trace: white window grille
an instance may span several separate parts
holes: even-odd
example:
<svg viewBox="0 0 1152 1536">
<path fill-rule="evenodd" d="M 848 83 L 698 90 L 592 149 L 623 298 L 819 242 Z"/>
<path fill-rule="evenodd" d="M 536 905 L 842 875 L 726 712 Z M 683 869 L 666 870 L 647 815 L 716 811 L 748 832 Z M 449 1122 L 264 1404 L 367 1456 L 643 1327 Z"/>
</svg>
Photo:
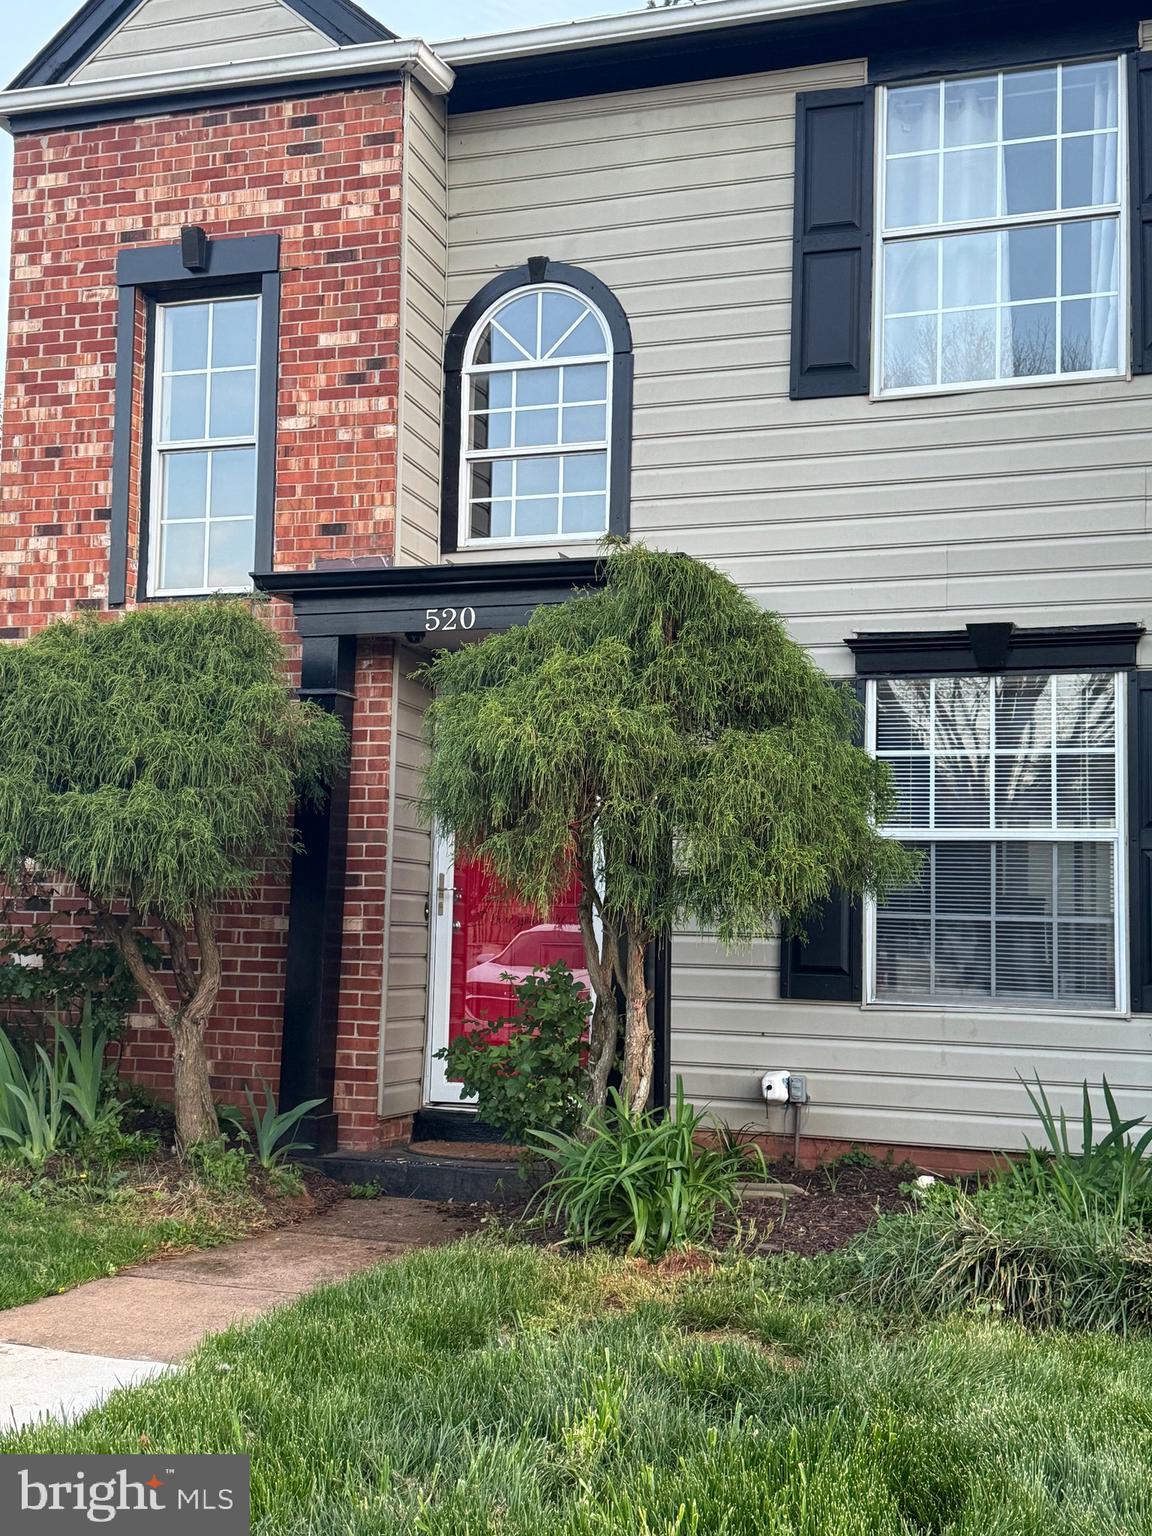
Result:
<svg viewBox="0 0 1152 1536">
<path fill-rule="evenodd" d="M 1124 695 L 1118 675 L 1061 674 L 1052 676 L 953 677 L 882 681 L 869 684 L 868 745 L 892 770 L 899 805 L 885 833 L 922 853 L 921 879 L 869 912 L 869 1001 L 882 1003 L 953 1004 L 1115 1011 L 1124 1008 Z"/>
<path fill-rule="evenodd" d="M 1126 241 L 1122 215 L 1126 170 L 1124 74 L 1119 59 L 1109 59 L 890 88 L 882 94 L 880 117 L 878 348 L 875 389 L 887 393 L 1117 375 L 1128 367 L 1123 298 L 1127 282 Z"/>
<path fill-rule="evenodd" d="M 466 353 L 464 373 L 461 496 L 461 540 L 464 545 L 516 541 L 600 539 L 608 530 L 608 494 L 610 482 L 611 348 L 608 327 L 595 307 L 571 289 L 544 285 L 506 296 L 478 325 Z"/>
<path fill-rule="evenodd" d="M 260 299 L 247 297 L 159 305 L 157 310 L 153 401 L 148 594 L 169 596 L 248 589 L 254 561 L 256 504 Z"/>
</svg>

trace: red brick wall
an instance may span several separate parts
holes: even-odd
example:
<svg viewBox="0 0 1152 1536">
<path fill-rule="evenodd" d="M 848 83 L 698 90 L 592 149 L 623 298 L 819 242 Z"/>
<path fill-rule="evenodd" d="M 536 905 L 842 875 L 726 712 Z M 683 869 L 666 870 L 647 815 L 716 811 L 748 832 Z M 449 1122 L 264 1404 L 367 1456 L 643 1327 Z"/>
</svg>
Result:
<svg viewBox="0 0 1152 1536">
<path fill-rule="evenodd" d="M 116 257 L 125 246 L 174 241 L 185 224 L 201 224 L 213 238 L 277 231 L 282 241 L 283 289 L 277 448 L 276 566 L 307 570 L 318 560 L 394 553 L 401 230 L 402 89 L 397 87 L 298 98 L 294 101 L 17 137 L 15 150 L 12 289 L 0 492 L 1 638 L 18 639 L 79 605 L 100 608 L 106 598 L 115 376 Z M 353 880 L 348 907 L 346 989 L 342 999 L 338 1106 L 347 1137 L 370 1146 L 375 1128 L 376 1055 L 382 984 L 391 661 L 387 646 L 367 650 L 359 666 L 353 794 Z M 248 1078 L 278 1075 L 287 910 L 287 888 L 278 880 L 226 915 L 224 988 L 209 1043 L 219 1089 L 233 1097 Z M 141 1081 L 162 1090 L 168 1083 L 165 1037 L 142 1016 L 129 1039 L 125 1058 Z M 136 590 L 139 463 L 134 466 L 129 591 Z M 144 360 L 140 351 L 134 380 L 139 401 Z M 274 622 L 287 633 L 290 611 L 282 608 Z"/>
</svg>

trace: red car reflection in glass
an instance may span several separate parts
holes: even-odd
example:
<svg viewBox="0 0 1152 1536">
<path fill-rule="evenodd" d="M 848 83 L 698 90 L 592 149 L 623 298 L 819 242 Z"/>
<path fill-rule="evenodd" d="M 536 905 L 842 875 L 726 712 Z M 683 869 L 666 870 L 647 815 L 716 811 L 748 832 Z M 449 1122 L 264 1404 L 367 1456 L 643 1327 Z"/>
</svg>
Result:
<svg viewBox="0 0 1152 1536">
<path fill-rule="evenodd" d="M 511 1017 L 517 1012 L 515 987 L 534 971 L 559 962 L 565 963 L 591 1000 L 592 992 L 589 972 L 586 968 L 581 930 L 578 925 L 545 923 L 526 928 L 516 935 L 497 953 L 469 968 L 466 973 L 464 999 L 466 1017 L 465 1028 L 475 1028 L 478 1024 Z M 507 1043 L 508 1030 L 496 1030 L 492 1036 L 493 1043 Z"/>
</svg>

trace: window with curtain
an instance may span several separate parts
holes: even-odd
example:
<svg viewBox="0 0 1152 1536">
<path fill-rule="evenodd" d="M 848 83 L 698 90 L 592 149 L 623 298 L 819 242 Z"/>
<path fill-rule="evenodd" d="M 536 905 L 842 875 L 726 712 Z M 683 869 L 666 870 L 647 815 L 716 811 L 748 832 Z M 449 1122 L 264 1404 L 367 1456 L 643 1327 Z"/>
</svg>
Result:
<svg viewBox="0 0 1152 1536">
<path fill-rule="evenodd" d="M 156 359 L 153 402 L 148 595 L 161 597 L 248 589 L 255 559 L 260 300 L 256 296 L 158 305 L 156 323 Z"/>
<path fill-rule="evenodd" d="M 951 677 L 870 683 L 868 725 L 870 749 L 890 766 L 899 803 L 886 833 L 918 851 L 923 859 L 920 879 L 870 912 L 869 1000 L 879 1003 L 951 1004 L 1111 1011 L 1123 1007 L 1123 690 L 1114 674 L 1063 674 L 1046 676 Z"/>
<path fill-rule="evenodd" d="M 1125 268 L 1121 205 L 1125 183 L 1124 78 L 1120 60 L 1112 59 L 888 88 L 881 109 L 880 334 L 876 387 L 883 393 L 1069 377 L 1116 375 L 1127 367 L 1122 298 Z"/>
<path fill-rule="evenodd" d="M 612 355 L 607 325 L 595 307 L 572 289 L 543 285 L 519 290 L 500 302 L 478 325 L 465 355 L 461 539 L 464 544 L 601 538 L 608 529 Z"/>
</svg>

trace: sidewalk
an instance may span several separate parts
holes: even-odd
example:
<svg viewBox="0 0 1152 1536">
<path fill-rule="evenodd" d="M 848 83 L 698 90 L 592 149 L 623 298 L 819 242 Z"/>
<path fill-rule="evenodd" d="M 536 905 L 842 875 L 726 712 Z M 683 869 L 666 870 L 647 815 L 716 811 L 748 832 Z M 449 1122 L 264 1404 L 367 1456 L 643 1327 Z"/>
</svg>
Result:
<svg viewBox="0 0 1152 1536">
<path fill-rule="evenodd" d="M 449 1243 L 469 1231 L 471 1223 L 424 1201 L 379 1198 L 371 1201 L 347 1200 L 314 1220 L 215 1249 L 146 1263 L 67 1292 L 0 1313 L 0 1432 L 49 1416 L 71 1416 L 87 1410 L 119 1386 L 137 1382 L 176 1366 L 206 1335 L 259 1316 L 314 1289 L 418 1249 Z"/>
</svg>

